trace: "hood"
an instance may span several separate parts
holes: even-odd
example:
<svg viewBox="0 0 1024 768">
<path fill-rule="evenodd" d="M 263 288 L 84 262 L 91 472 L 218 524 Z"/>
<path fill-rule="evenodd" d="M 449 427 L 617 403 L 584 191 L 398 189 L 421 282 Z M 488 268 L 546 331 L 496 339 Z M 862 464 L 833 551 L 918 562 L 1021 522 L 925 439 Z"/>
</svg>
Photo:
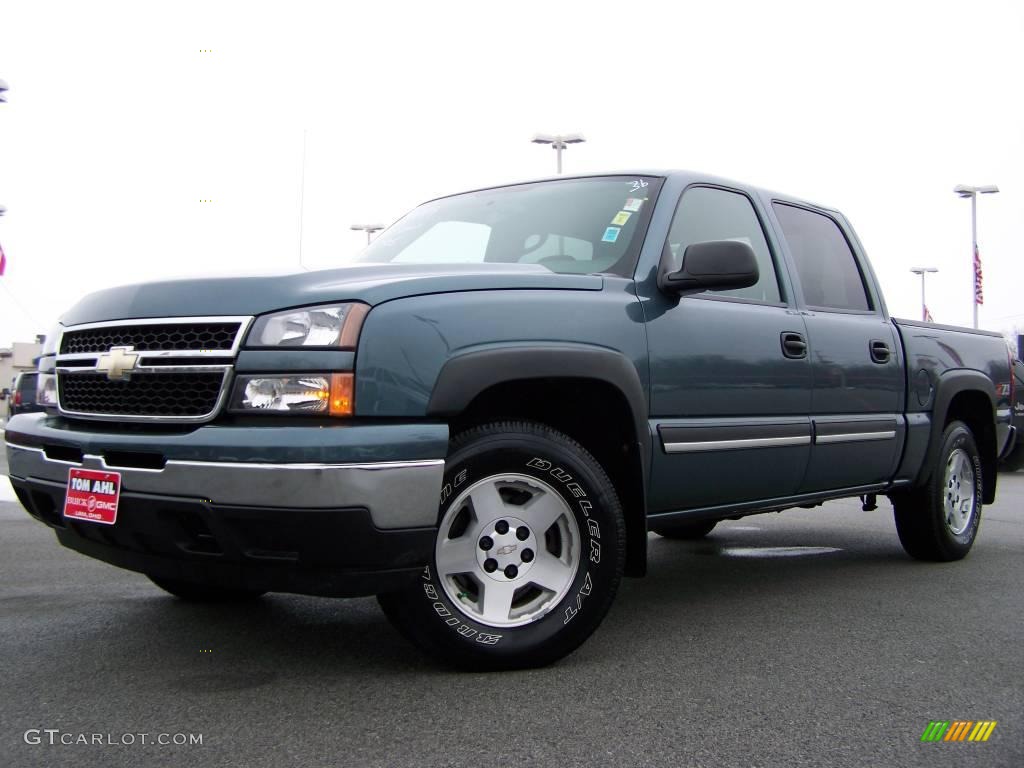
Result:
<svg viewBox="0 0 1024 768">
<path fill-rule="evenodd" d="M 159 317 L 238 315 L 255 315 L 278 310 L 330 302 L 359 301 L 374 305 L 398 298 L 425 294 L 463 291 L 531 289 L 600 290 L 603 284 L 601 276 L 556 274 L 538 265 L 518 264 L 419 265 L 399 264 L 362 264 L 328 270 L 285 275 L 199 278 L 165 281 L 115 287 L 89 294 L 61 317 L 61 323 L 67 325 L 125 319 Z"/>
</svg>

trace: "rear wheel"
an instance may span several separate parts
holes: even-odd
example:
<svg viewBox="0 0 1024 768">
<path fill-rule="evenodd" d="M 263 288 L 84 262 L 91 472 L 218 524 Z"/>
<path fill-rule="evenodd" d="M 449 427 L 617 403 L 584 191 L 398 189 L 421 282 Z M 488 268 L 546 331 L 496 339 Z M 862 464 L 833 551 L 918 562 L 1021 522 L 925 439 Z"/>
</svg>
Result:
<svg viewBox="0 0 1024 768">
<path fill-rule="evenodd" d="M 710 521 L 695 521 L 657 524 L 651 527 L 654 532 L 663 537 L 671 539 L 690 540 L 702 538 L 710 533 L 718 522 L 710 519 Z"/>
<path fill-rule="evenodd" d="M 170 579 L 149 575 L 148 578 L 158 587 L 180 599 L 190 602 L 237 602 L 257 599 L 266 592 L 255 590 L 233 589 L 175 579 Z"/>
<path fill-rule="evenodd" d="M 944 430 L 936 463 L 930 479 L 923 487 L 892 496 L 895 522 L 901 543 L 908 554 L 917 559 L 932 561 L 949 561 L 961 559 L 970 551 L 978 532 L 982 509 L 982 476 L 980 455 L 970 429 L 961 421 L 953 421 Z"/>
<path fill-rule="evenodd" d="M 387 617 L 406 637 L 443 662 L 466 669 L 485 670 L 533 667 L 550 663 L 573 651 L 597 628 L 611 604 L 623 571 L 625 533 L 621 507 L 614 489 L 601 467 L 579 443 L 543 425 L 508 421 L 471 429 L 453 439 L 442 489 L 439 529 L 433 559 L 416 583 L 401 591 L 377 597 Z"/>
</svg>

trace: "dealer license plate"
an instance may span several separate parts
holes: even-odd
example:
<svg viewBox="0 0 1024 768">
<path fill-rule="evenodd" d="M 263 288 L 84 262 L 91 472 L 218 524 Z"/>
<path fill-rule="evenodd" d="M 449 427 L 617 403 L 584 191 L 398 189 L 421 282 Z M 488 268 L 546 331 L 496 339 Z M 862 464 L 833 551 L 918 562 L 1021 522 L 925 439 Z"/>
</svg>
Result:
<svg viewBox="0 0 1024 768">
<path fill-rule="evenodd" d="M 63 514 L 67 518 L 112 525 L 116 522 L 121 482 L 121 473 L 74 468 L 69 468 L 66 497 Z"/>
</svg>

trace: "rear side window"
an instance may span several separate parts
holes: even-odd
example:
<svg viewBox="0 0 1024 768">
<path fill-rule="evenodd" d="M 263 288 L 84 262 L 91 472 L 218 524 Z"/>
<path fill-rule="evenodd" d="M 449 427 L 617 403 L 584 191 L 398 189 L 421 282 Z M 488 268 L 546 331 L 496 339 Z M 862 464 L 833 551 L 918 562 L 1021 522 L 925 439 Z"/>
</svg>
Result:
<svg viewBox="0 0 1024 768">
<path fill-rule="evenodd" d="M 23 402 L 35 402 L 37 378 L 35 374 L 23 374 L 20 379 L 18 384 L 18 388 L 21 392 L 23 397 Z"/>
<path fill-rule="evenodd" d="M 714 292 L 715 296 L 729 296 L 776 304 L 781 301 L 779 287 L 770 251 L 758 218 L 748 198 L 738 193 L 710 187 L 692 187 L 685 192 L 676 211 L 669 234 L 668 245 L 674 258 L 673 269 L 679 269 L 687 247 L 695 243 L 722 240 L 737 240 L 748 244 L 754 252 L 759 270 L 759 283 L 746 288 Z"/>
<path fill-rule="evenodd" d="M 870 306 L 861 274 L 850 246 L 835 221 L 824 215 L 790 205 L 775 203 L 773 207 L 789 246 L 801 283 L 806 303 L 810 306 L 844 310 L 869 310 Z"/>
</svg>

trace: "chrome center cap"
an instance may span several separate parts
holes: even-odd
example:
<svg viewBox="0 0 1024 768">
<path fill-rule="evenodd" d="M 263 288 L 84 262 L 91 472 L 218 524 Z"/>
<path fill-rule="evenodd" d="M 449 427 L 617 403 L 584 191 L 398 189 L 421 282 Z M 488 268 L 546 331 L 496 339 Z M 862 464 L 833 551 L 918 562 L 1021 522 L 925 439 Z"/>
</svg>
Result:
<svg viewBox="0 0 1024 768">
<path fill-rule="evenodd" d="M 529 571 L 535 561 L 538 550 L 538 542 L 532 529 L 521 519 L 505 515 L 479 527 L 476 551 L 477 561 L 482 574 L 496 581 L 505 583 L 522 579 Z"/>
</svg>

